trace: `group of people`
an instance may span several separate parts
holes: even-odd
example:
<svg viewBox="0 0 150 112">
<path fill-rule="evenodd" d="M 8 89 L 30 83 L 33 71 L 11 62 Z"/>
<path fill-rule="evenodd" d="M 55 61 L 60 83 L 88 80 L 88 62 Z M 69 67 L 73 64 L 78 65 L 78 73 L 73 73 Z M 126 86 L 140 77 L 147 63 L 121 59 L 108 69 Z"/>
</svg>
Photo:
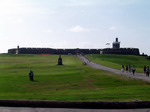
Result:
<svg viewBox="0 0 150 112">
<path fill-rule="evenodd" d="M 131 66 L 130 64 L 125 66 L 123 64 L 121 70 L 123 73 L 124 71 L 129 72 L 131 73 L 131 71 L 134 76 L 136 70 L 135 65 L 133 65 Z"/>
<path fill-rule="evenodd" d="M 125 71 L 131 73 L 131 71 L 134 76 L 136 70 L 135 65 L 130 66 L 130 64 L 125 66 L 123 64 L 121 70 L 123 73 Z M 145 73 L 148 78 L 150 74 L 150 70 L 149 66 L 145 66 L 143 67 L 144 75 Z"/>
<path fill-rule="evenodd" d="M 145 75 L 149 77 L 150 70 L 149 66 L 144 66 L 143 68 L 144 74 L 147 74 Z"/>
</svg>

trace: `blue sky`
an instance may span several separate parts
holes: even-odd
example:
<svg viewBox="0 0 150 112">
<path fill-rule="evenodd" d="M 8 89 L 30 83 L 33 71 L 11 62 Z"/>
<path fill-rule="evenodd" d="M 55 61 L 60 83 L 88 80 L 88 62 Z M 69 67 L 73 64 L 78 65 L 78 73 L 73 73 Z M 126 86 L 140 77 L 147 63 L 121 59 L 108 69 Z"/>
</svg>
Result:
<svg viewBox="0 0 150 112">
<path fill-rule="evenodd" d="M 150 0 L 0 0 L 0 53 L 8 52 L 6 51 L 11 48 L 16 48 L 18 44 L 21 47 L 33 47 L 64 48 L 106 48 L 112 46 L 106 46 L 106 43 L 112 43 L 117 36 L 121 42 L 121 47 L 139 48 L 141 53 L 145 53 L 150 54 L 149 46 L 150 42 L 150 12 L 149 14 L 150 6 Z"/>
</svg>

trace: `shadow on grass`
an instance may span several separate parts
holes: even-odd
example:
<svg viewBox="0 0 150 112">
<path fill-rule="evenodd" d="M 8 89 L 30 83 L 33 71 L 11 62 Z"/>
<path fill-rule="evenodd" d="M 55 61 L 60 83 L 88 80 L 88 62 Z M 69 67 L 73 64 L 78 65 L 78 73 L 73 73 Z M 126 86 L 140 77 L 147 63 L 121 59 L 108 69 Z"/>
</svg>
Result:
<svg viewBox="0 0 150 112">
<path fill-rule="evenodd" d="M 29 82 L 36 82 L 34 83 L 39 82 L 41 81 L 38 80 L 34 80 Z"/>
</svg>

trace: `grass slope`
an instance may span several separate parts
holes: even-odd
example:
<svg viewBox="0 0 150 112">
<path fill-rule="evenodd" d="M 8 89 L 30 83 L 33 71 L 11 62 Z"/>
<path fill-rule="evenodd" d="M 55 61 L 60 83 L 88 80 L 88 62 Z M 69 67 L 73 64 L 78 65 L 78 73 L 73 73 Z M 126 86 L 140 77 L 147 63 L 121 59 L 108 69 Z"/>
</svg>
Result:
<svg viewBox="0 0 150 112">
<path fill-rule="evenodd" d="M 143 68 L 146 64 L 146 66 L 150 66 L 150 60 L 147 60 L 146 57 L 139 56 L 127 55 L 112 55 L 114 54 L 110 55 L 111 54 L 107 55 L 105 54 L 101 55 L 97 55 L 94 54 L 90 55 L 86 55 L 86 57 L 94 62 L 99 63 L 97 64 L 101 64 L 112 68 L 118 69 L 120 70 L 122 65 L 128 65 L 130 64 L 131 66 L 134 65 L 136 66 L 136 70 L 137 72 L 141 72 L 142 74 L 143 70 Z"/>
<path fill-rule="evenodd" d="M 124 77 L 107 72 L 93 69 L 87 66 L 83 65 L 77 57 L 68 55 L 62 55 L 64 66 L 57 66 L 57 60 L 59 56 L 57 55 L 47 55 L 49 56 L 41 55 L 0 55 L 0 99 L 25 99 L 48 100 L 71 101 L 122 101 L 145 100 L 150 100 L 150 84 L 146 82 L 141 81 Z M 35 75 L 35 81 L 33 82 L 29 81 L 28 74 L 30 69 L 34 71 Z"/>
</svg>

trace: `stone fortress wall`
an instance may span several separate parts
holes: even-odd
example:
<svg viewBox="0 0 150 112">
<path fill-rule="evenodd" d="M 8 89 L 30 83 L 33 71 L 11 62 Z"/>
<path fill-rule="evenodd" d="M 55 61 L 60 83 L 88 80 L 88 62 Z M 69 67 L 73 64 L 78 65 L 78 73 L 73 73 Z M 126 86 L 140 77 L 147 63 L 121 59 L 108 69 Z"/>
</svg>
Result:
<svg viewBox="0 0 150 112">
<path fill-rule="evenodd" d="M 107 48 L 102 50 L 101 53 L 104 54 L 116 54 L 129 55 L 140 55 L 139 49 L 137 48 L 120 48 L 120 41 L 119 43 L 118 38 L 116 38 L 115 42 L 112 43 L 112 48 Z"/>
<path fill-rule="evenodd" d="M 115 54 L 130 55 L 140 55 L 139 49 L 137 48 L 120 48 L 120 41 L 119 43 L 118 39 L 117 37 L 115 42 L 113 42 L 113 48 L 97 49 L 78 49 L 80 48 L 72 49 L 61 49 L 45 48 L 19 48 L 19 45 L 17 48 L 11 49 L 8 50 L 8 54 L 74 54 L 72 55 L 79 54 Z"/>
<path fill-rule="evenodd" d="M 131 55 L 139 55 L 140 53 L 139 54 L 139 49 L 137 48 L 127 48 L 113 49 L 109 48 L 103 49 L 59 49 L 43 48 L 19 48 L 19 50 L 15 48 L 14 49 L 10 49 L 8 50 L 8 54 L 65 54 L 63 55 L 68 54 L 74 54 L 72 55 L 77 54 L 116 54 Z"/>
<path fill-rule="evenodd" d="M 102 50 L 102 54 L 115 54 L 128 55 L 140 55 L 139 49 L 137 48 L 125 48 L 115 49 L 107 48 Z"/>
<path fill-rule="evenodd" d="M 100 54 L 100 49 L 59 49 L 45 48 L 21 48 L 17 49 L 9 49 L 8 52 L 10 54 Z"/>
</svg>

